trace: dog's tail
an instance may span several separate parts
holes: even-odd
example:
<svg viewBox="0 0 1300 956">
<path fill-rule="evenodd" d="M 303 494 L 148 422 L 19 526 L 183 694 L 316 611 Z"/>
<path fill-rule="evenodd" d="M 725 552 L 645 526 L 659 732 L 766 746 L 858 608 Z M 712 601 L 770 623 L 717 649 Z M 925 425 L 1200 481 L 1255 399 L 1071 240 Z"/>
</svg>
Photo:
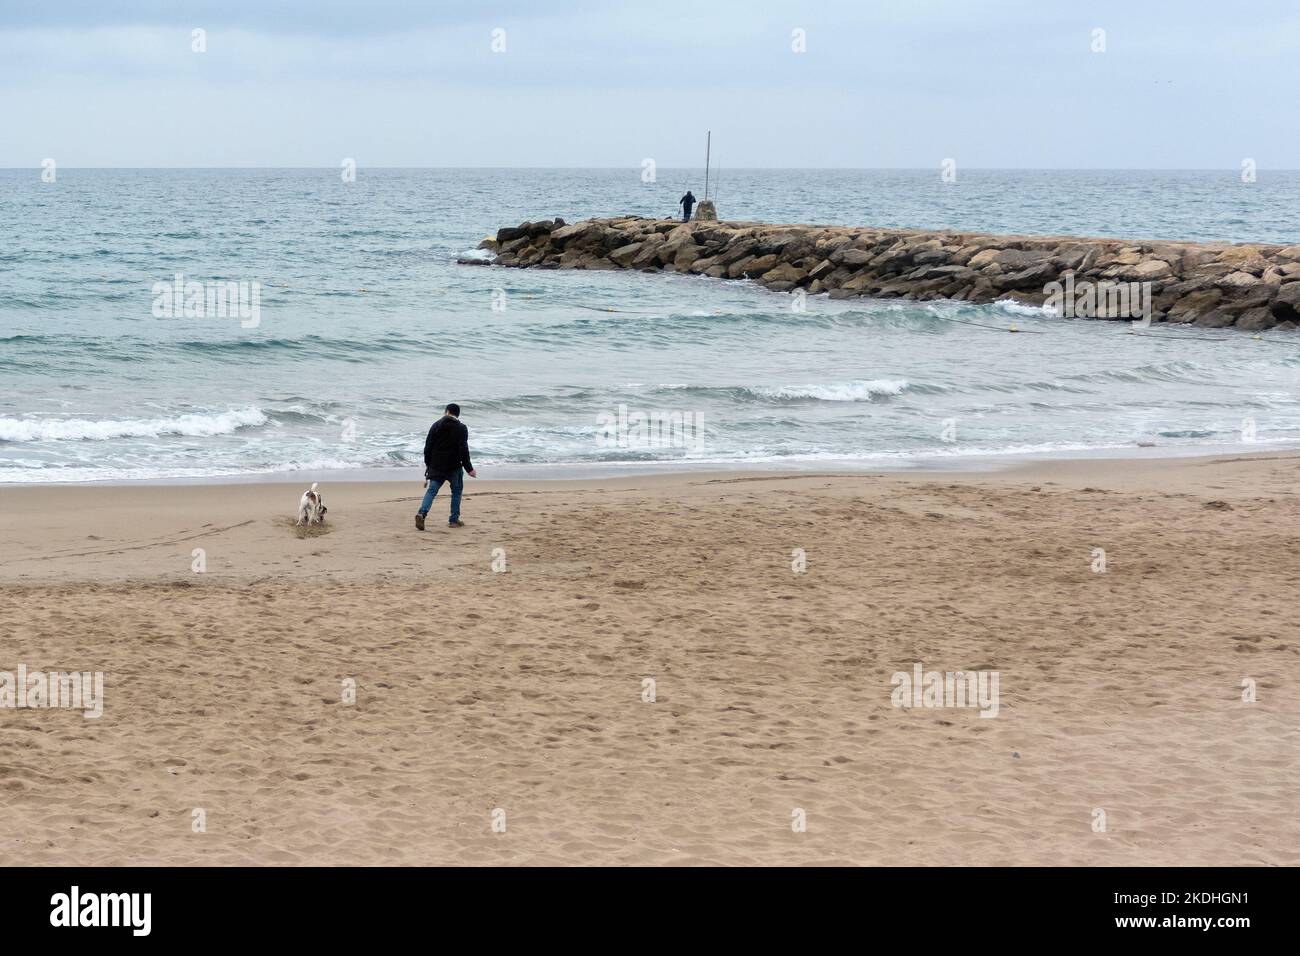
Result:
<svg viewBox="0 0 1300 956">
<path fill-rule="evenodd" d="M 313 482 L 310 489 L 312 492 L 316 492 L 318 488 L 318 482 Z"/>
</svg>

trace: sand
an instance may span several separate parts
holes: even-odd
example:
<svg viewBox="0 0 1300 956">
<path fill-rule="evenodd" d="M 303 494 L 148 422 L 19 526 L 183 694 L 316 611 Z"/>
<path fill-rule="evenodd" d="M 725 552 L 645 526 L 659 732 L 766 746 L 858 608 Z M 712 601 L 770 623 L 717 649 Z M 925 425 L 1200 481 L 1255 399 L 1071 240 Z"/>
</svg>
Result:
<svg viewBox="0 0 1300 956">
<path fill-rule="evenodd" d="M 690 474 L 580 482 L 466 482 L 465 529 L 446 529 L 441 498 L 423 535 L 412 527 L 419 483 L 324 483 L 329 530 L 301 537 L 290 524 L 301 487 L 280 484 L 0 488 L 0 669 L 103 671 L 105 701 L 99 720 L 65 709 L 0 709 L 0 865 L 29 864 L 1300 864 L 1294 793 L 1300 761 L 1300 647 L 1295 620 L 1300 457 L 1284 453 L 1245 458 L 1035 464 L 996 474 Z M 923 669 L 999 672 L 997 717 L 971 707 L 894 707 L 892 675 Z M 792 571 L 794 549 L 805 549 L 806 571 Z M 1256 701 L 1243 701 L 1243 680 L 1254 681 Z"/>
</svg>

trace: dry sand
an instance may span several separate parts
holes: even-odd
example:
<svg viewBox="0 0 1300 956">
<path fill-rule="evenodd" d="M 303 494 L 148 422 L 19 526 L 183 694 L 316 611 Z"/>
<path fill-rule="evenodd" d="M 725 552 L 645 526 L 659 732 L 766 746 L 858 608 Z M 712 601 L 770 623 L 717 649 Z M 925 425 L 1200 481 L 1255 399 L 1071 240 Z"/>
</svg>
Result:
<svg viewBox="0 0 1300 956">
<path fill-rule="evenodd" d="M 683 475 L 585 482 L 466 482 L 465 529 L 447 530 L 441 497 L 423 535 L 411 524 L 419 484 L 325 484 L 328 533 L 301 538 L 289 524 L 301 487 L 283 484 L 0 489 L 0 668 L 104 671 L 106 706 L 98 721 L 64 710 L 0 709 L 0 864 L 817 864 L 1300 864 L 1295 792 L 1300 751 L 1300 647 L 1295 620 L 1300 457 L 1284 454 L 1245 459 L 1039 464 L 995 475 Z M 999 713 L 891 706 L 891 674 L 925 669 L 999 671 Z M 806 573 L 791 571 L 793 549 L 806 549 Z M 1243 679 L 1256 681 L 1258 701 L 1242 702 Z M 1106 573 L 1093 573 L 1094 548 L 1106 549 Z M 194 548 L 205 550 L 206 573 L 192 571 Z M 504 548 L 507 571 L 492 571 L 495 548 Z M 193 833 L 194 809 L 204 810 L 207 832 Z M 356 681 L 356 703 L 342 702 L 346 680 Z M 644 679 L 656 681 L 656 701 L 643 701 Z M 806 833 L 791 828 L 796 809 L 806 813 Z"/>
</svg>

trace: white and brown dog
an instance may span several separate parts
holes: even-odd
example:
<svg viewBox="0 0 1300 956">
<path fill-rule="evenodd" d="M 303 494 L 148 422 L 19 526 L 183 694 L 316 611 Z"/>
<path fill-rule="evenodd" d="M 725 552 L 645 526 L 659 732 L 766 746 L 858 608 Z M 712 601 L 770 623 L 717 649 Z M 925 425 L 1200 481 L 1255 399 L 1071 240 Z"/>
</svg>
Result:
<svg viewBox="0 0 1300 956">
<path fill-rule="evenodd" d="M 323 501 L 323 497 L 318 491 L 318 483 L 313 482 L 309 490 L 304 492 L 300 500 L 297 525 L 324 523 L 327 510 Z"/>
</svg>

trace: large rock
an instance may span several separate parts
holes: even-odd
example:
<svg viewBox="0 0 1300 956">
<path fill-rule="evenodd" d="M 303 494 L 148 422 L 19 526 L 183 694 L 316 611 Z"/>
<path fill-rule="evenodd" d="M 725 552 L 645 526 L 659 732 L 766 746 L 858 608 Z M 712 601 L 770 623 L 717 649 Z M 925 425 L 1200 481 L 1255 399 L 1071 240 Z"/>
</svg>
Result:
<svg viewBox="0 0 1300 956">
<path fill-rule="evenodd" d="M 1218 262 L 1232 265 L 1234 270 L 1250 273 L 1255 276 L 1260 276 L 1269 263 L 1261 253 L 1260 246 L 1245 246 L 1241 247 L 1231 247 L 1220 252 Z"/>
<path fill-rule="evenodd" d="M 562 247 L 572 240 L 590 234 L 598 234 L 601 228 L 596 222 L 580 222 L 574 224 L 555 229 L 550 232 L 550 242 L 558 247 Z"/>
<path fill-rule="evenodd" d="M 1009 290 L 1025 290 L 1037 288 L 1041 288 L 1056 278 L 1057 271 L 1050 261 L 1042 261 L 1016 272 L 999 276 L 994 280 L 994 284 Z"/>
<path fill-rule="evenodd" d="M 927 265 L 940 265 L 948 263 L 951 253 L 941 247 L 938 246 L 921 250 L 913 254 L 912 258 L 913 264 L 918 266 Z"/>
<path fill-rule="evenodd" d="M 828 275 L 834 270 L 834 266 L 830 260 L 826 259 L 814 266 L 808 273 L 810 279 L 815 281 L 819 280 Z"/>
<path fill-rule="evenodd" d="M 1274 300 L 1276 303 L 1284 305 L 1296 310 L 1300 310 L 1300 282 L 1289 282 L 1280 286 L 1276 293 Z"/>
<path fill-rule="evenodd" d="M 673 259 L 673 265 L 680 271 L 685 270 L 697 259 L 701 257 L 703 251 L 702 247 L 692 242 L 686 242 L 677 247 Z M 666 246 L 665 253 L 668 251 L 667 247 L 672 245 L 669 242 Z"/>
<path fill-rule="evenodd" d="M 882 273 L 899 272 L 911 264 L 911 249 L 901 242 L 893 245 L 876 255 L 870 263 L 870 267 Z"/>
<path fill-rule="evenodd" d="M 1235 316 L 1221 309 L 1216 309 L 1200 315 L 1194 320 L 1197 326 L 1208 328 L 1222 328 L 1230 326 L 1237 320 Z"/>
<path fill-rule="evenodd" d="M 742 271 L 745 276 L 749 278 L 757 278 L 774 267 L 778 260 L 775 254 L 766 255 L 755 257 L 747 263 Z"/>
<path fill-rule="evenodd" d="M 1093 266 L 1100 254 L 1100 249 L 1094 244 L 1073 242 L 1063 244 L 1057 248 L 1056 255 L 1061 261 L 1063 270 L 1085 271 Z"/>
<path fill-rule="evenodd" d="M 1300 321 L 1300 281 L 1281 285 L 1270 305 L 1271 313 L 1281 322 L 1291 322 Z"/>
<path fill-rule="evenodd" d="M 1267 305 L 1276 295 L 1278 291 L 1277 287 L 1262 282 L 1258 282 L 1250 287 L 1226 289 L 1220 307 L 1235 314 L 1239 314 L 1250 309 Z"/>
<path fill-rule="evenodd" d="M 780 250 L 781 258 L 787 261 L 794 262 L 817 254 L 815 239 L 805 233 L 788 238 Z"/>
<path fill-rule="evenodd" d="M 626 267 L 630 265 L 636 256 L 639 250 L 643 247 L 644 243 L 640 242 L 634 242 L 620 247 L 610 252 L 608 258 L 615 263 L 620 266 Z"/>
<path fill-rule="evenodd" d="M 955 280 L 966 278 L 973 279 L 973 273 L 964 266 L 956 265 L 932 265 L 930 266 L 922 266 L 910 273 L 909 278 L 919 281 L 929 280 L 941 278 Z"/>
<path fill-rule="evenodd" d="M 718 264 L 727 266 L 753 256 L 756 244 L 751 237 L 738 237 L 730 242 L 722 253 L 717 256 Z"/>
<path fill-rule="evenodd" d="M 589 254 L 579 249 L 568 249 L 560 255 L 558 263 L 561 269 L 572 269 L 585 268 L 586 263 L 590 260 Z"/>
<path fill-rule="evenodd" d="M 1233 327 L 1246 331 L 1260 331 L 1270 329 L 1277 325 L 1277 320 L 1269 308 L 1259 307 L 1247 311 L 1239 316 Z"/>
<path fill-rule="evenodd" d="M 869 251 L 850 247 L 837 250 L 830 255 L 830 262 L 837 265 L 842 265 L 852 268 L 858 268 L 864 266 L 876 257 Z"/>
<path fill-rule="evenodd" d="M 1259 277 L 1249 272 L 1243 271 L 1235 271 L 1219 279 L 1219 285 L 1226 288 L 1245 288 L 1253 286 L 1261 281 Z"/>
<path fill-rule="evenodd" d="M 804 281 L 807 277 L 807 273 L 791 264 L 782 262 L 760 276 L 760 281 L 770 287 L 775 283 L 788 283 L 792 285 L 796 285 Z"/>
<path fill-rule="evenodd" d="M 867 273 L 860 273 L 841 282 L 837 288 L 849 294 L 857 294 L 882 289 L 885 284 Z"/>
<path fill-rule="evenodd" d="M 730 278 L 736 279 L 744 277 L 746 268 L 754 261 L 755 256 L 747 256 L 725 266 L 720 266 L 726 270 L 726 275 Z"/>
<path fill-rule="evenodd" d="M 654 235 L 641 242 L 641 247 L 632 260 L 630 264 L 632 268 L 646 268 L 656 262 L 659 251 L 665 243 L 660 235 Z"/>
<path fill-rule="evenodd" d="M 828 258 L 834 252 L 849 245 L 853 240 L 850 236 L 843 234 L 832 234 L 818 240 L 814 245 L 818 254 Z"/>
<path fill-rule="evenodd" d="M 502 246 L 512 241 L 528 237 L 528 228 L 532 223 L 526 223 L 519 227 L 504 227 L 499 229 L 496 235 L 496 239 L 498 246 Z"/>
<path fill-rule="evenodd" d="M 697 227 L 694 233 L 696 242 L 707 246 L 716 244 L 720 247 L 726 244 L 734 234 L 731 230 L 721 226 L 711 225 Z"/>
<path fill-rule="evenodd" d="M 1222 298 L 1222 292 L 1216 289 L 1210 289 L 1202 291 L 1193 292 L 1181 298 L 1170 307 L 1167 319 L 1169 322 L 1184 323 L 1193 321 L 1200 315 L 1209 313 L 1214 309 Z"/>
<path fill-rule="evenodd" d="M 986 250 L 972 257 L 968 265 L 971 269 L 978 269 L 988 261 L 1001 266 L 1004 272 L 1016 272 L 1040 265 L 1052 259 L 1053 255 L 1051 251 L 1042 249 L 1036 250 L 1002 249 L 998 250 Z M 987 254 L 991 257 L 986 260 L 981 258 Z"/>
<path fill-rule="evenodd" d="M 1125 280 L 1134 281 L 1153 281 L 1167 278 L 1173 275 L 1173 269 L 1168 262 L 1157 259 L 1152 259 L 1140 262 L 1127 269 L 1122 275 Z"/>
</svg>

